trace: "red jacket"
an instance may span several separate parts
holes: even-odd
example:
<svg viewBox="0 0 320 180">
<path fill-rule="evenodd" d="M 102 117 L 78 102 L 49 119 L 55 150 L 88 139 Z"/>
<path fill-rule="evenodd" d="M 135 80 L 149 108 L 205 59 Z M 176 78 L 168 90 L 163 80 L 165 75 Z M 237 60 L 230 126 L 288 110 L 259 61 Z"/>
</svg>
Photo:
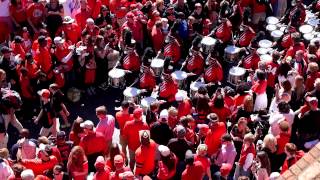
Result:
<svg viewBox="0 0 320 180">
<path fill-rule="evenodd" d="M 304 156 L 304 152 L 301 150 L 299 151 L 297 151 L 294 157 L 285 160 L 283 165 L 282 167 L 281 174 L 282 174 L 287 170 Z"/>
<path fill-rule="evenodd" d="M 156 85 L 156 81 L 154 73 L 152 69 L 148 67 L 143 66 L 143 71 L 142 76 L 141 74 L 139 81 L 141 90 L 142 89 L 152 90 L 154 89 Z"/>
<path fill-rule="evenodd" d="M 165 57 L 169 56 L 167 57 L 172 57 L 172 61 L 174 65 L 175 64 L 180 60 L 181 56 L 181 48 L 180 50 L 181 46 L 180 43 L 175 39 L 173 40 L 167 44 L 165 45 L 164 50 L 164 55 Z"/>
<path fill-rule="evenodd" d="M 248 154 L 251 153 L 255 156 L 256 152 L 253 142 L 249 147 L 245 148 L 245 144 L 243 144 L 242 149 L 240 154 L 239 165 L 242 166 L 244 165 Z"/>
<path fill-rule="evenodd" d="M 232 25 L 230 21 L 228 20 L 224 22 L 219 25 L 215 33 L 215 36 L 219 39 L 223 41 L 224 43 L 228 42 L 231 38 L 232 34 Z"/>
<path fill-rule="evenodd" d="M 260 58 L 258 54 L 256 53 L 258 52 L 253 52 L 247 56 L 242 60 L 242 64 L 243 68 L 248 69 L 252 69 L 254 70 L 258 68 L 258 63 L 260 60 Z"/>
<path fill-rule="evenodd" d="M 250 27 L 249 27 L 245 29 L 240 36 L 239 40 L 237 41 L 239 42 L 237 42 L 240 47 L 246 47 L 250 45 L 251 41 L 255 36 L 256 34 L 252 28 Z"/>
<path fill-rule="evenodd" d="M 175 83 L 172 79 L 170 75 L 169 74 L 170 78 L 168 79 L 165 78 L 163 82 L 159 85 L 159 95 L 160 97 L 165 99 L 169 102 L 173 102 L 175 99 L 175 95 L 178 91 L 178 87 L 177 83 Z"/>
<path fill-rule="evenodd" d="M 26 169 L 30 169 L 35 173 L 33 174 L 38 175 L 45 174 L 43 173 L 47 170 L 52 170 L 55 165 L 58 164 L 58 161 L 56 157 L 52 155 L 48 158 L 50 158 L 50 160 L 46 162 L 44 162 L 40 159 L 29 159 L 31 160 L 23 159 L 21 162 L 21 163 Z"/>
<path fill-rule="evenodd" d="M 107 146 L 105 138 L 102 134 L 94 132 L 83 137 L 80 141 L 79 146 L 81 146 L 83 149 L 86 155 L 89 155 L 97 153 L 105 153 Z"/>
<path fill-rule="evenodd" d="M 206 83 L 212 82 L 216 83 L 214 82 L 222 81 L 223 79 L 223 70 L 221 65 L 217 60 L 216 63 L 212 64 L 207 68 L 205 70 L 204 79 Z"/>
<path fill-rule="evenodd" d="M 188 72 L 190 72 L 194 73 L 198 75 L 201 74 L 204 68 L 204 59 L 201 53 L 198 51 L 191 50 L 192 54 L 187 60 L 187 68 Z"/>
<path fill-rule="evenodd" d="M 126 70 L 128 70 L 136 72 L 140 70 L 140 65 L 141 65 L 139 56 L 136 51 L 132 51 L 128 53 L 123 59 L 123 68 Z"/>
<path fill-rule="evenodd" d="M 72 44 L 76 44 L 80 38 L 81 37 L 81 33 L 82 31 L 77 23 L 73 23 L 69 25 L 65 25 L 59 28 L 59 31 L 58 29 L 57 34 L 61 34 L 59 33 L 64 32 L 65 36 L 65 39 L 69 41 L 71 41 Z"/>
</svg>

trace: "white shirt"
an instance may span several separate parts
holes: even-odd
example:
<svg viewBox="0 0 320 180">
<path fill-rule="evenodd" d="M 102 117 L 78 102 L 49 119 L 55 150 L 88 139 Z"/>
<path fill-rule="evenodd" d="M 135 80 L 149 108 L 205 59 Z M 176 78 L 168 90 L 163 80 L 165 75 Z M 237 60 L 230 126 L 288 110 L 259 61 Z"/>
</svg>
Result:
<svg viewBox="0 0 320 180">
<path fill-rule="evenodd" d="M 6 0 L 2 1 L 0 0 L 0 17 L 9 17 L 10 15 L 9 10 L 10 0 Z"/>
<path fill-rule="evenodd" d="M 108 115 L 107 114 L 106 119 L 101 119 L 97 125 L 96 130 L 96 132 L 102 133 L 106 139 L 107 141 L 112 140 L 112 138 L 114 130 L 115 123 L 115 119 L 112 115 Z"/>
<path fill-rule="evenodd" d="M 0 163 L 0 179 L 3 179 L 1 180 L 7 179 L 12 173 L 13 175 L 13 172 L 11 168 L 7 163 L 3 161 L 3 162 Z"/>
<path fill-rule="evenodd" d="M 20 143 L 21 151 L 21 155 L 22 159 L 32 159 L 36 158 L 36 144 L 28 139 L 21 139 L 19 143 Z"/>
<path fill-rule="evenodd" d="M 270 133 L 275 136 L 279 135 L 280 134 L 280 130 L 279 123 L 285 118 L 286 120 L 289 124 L 289 128 L 291 129 L 294 119 L 294 113 L 291 109 L 290 112 L 285 114 L 275 113 L 270 116 L 269 121 L 270 126 L 269 133 Z"/>
</svg>

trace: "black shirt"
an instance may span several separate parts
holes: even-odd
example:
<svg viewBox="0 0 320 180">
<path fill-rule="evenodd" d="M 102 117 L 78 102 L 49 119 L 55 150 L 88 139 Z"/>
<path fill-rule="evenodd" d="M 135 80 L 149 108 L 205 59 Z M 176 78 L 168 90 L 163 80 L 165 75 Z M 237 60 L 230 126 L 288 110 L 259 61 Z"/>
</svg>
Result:
<svg viewBox="0 0 320 180">
<path fill-rule="evenodd" d="M 192 143 L 184 139 L 173 138 L 169 140 L 168 147 L 177 157 L 178 157 L 179 161 L 184 161 L 185 157 L 185 154 L 187 150 L 191 150 L 192 148 Z"/>
<path fill-rule="evenodd" d="M 40 116 L 39 123 L 45 128 L 50 128 L 53 124 L 53 118 L 57 117 L 56 116 L 56 114 L 53 108 L 52 101 L 49 102 L 45 104 L 42 101 L 41 104 L 41 110 L 43 111 Z"/>
<path fill-rule="evenodd" d="M 62 110 L 62 106 L 61 105 L 63 102 L 63 93 L 59 90 L 57 90 L 52 96 L 52 101 L 53 107 L 55 112 L 58 113 Z"/>
<path fill-rule="evenodd" d="M 173 134 L 168 124 L 166 123 L 154 122 L 156 123 L 153 123 L 150 129 L 151 139 L 153 139 L 157 144 L 162 145 L 167 145 L 169 141 L 173 136 Z"/>
<path fill-rule="evenodd" d="M 300 119 L 297 127 L 298 127 L 299 136 L 304 140 L 307 141 L 315 140 L 315 139 L 319 138 L 320 132 L 320 123 L 319 119 L 320 115 L 320 111 L 319 109 L 314 111 L 311 110 L 304 114 L 304 116 Z"/>
</svg>

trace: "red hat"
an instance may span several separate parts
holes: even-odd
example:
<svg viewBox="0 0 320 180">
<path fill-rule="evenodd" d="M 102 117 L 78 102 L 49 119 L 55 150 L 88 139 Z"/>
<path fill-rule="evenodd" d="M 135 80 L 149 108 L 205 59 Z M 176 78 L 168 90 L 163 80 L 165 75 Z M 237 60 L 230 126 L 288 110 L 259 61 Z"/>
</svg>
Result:
<svg viewBox="0 0 320 180">
<path fill-rule="evenodd" d="M 199 130 L 199 132 L 203 132 L 205 135 L 209 130 L 209 126 L 206 124 L 198 124 L 197 126 Z"/>
<path fill-rule="evenodd" d="M 133 115 L 135 118 L 139 118 L 140 119 L 142 117 L 143 113 L 143 109 L 142 108 L 138 108 L 134 110 Z"/>
<path fill-rule="evenodd" d="M 232 168 L 232 165 L 228 163 L 223 163 L 220 169 L 221 176 L 225 177 L 228 176 Z"/>
<path fill-rule="evenodd" d="M 44 98 L 49 98 L 50 96 L 50 91 L 47 89 L 43 89 L 37 93 L 39 94 L 39 95 Z"/>
</svg>

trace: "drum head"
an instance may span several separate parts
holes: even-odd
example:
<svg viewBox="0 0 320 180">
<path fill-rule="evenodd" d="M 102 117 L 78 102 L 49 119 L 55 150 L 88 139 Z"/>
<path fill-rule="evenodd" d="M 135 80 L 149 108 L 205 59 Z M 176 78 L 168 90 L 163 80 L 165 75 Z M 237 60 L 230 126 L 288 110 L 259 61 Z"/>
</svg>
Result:
<svg viewBox="0 0 320 180">
<path fill-rule="evenodd" d="M 271 36 L 276 38 L 280 38 L 283 34 L 283 31 L 279 30 L 274 30 L 273 32 L 272 30 Z"/>
<path fill-rule="evenodd" d="M 259 48 L 258 47 L 257 52 L 259 55 L 267 54 L 270 49 L 268 48 Z"/>
<path fill-rule="evenodd" d="M 265 55 L 261 55 L 260 58 L 261 61 L 269 62 L 272 61 L 272 56 L 268 54 L 263 54 Z"/>
<path fill-rule="evenodd" d="M 235 46 L 228 46 L 225 48 L 225 52 L 231 54 L 235 54 L 239 53 L 239 48 Z"/>
<path fill-rule="evenodd" d="M 320 24 L 320 20 L 319 19 L 311 18 L 313 19 L 309 19 L 307 22 L 307 24 L 315 27 L 319 25 L 317 24 Z"/>
<path fill-rule="evenodd" d="M 287 26 L 285 25 L 281 27 L 280 26 L 280 31 L 284 32 L 286 30 Z"/>
<path fill-rule="evenodd" d="M 127 97 L 134 97 L 138 96 L 139 92 L 139 89 L 132 87 L 128 87 L 123 91 L 123 95 Z"/>
<path fill-rule="evenodd" d="M 152 97 L 146 97 L 142 99 L 141 102 L 141 106 L 144 107 L 149 107 L 151 104 L 152 103 L 156 101 L 156 99 Z"/>
<path fill-rule="evenodd" d="M 246 71 L 245 70 L 244 68 L 240 67 L 233 67 L 229 70 L 229 74 L 232 75 L 236 76 L 240 76 L 244 75 Z"/>
<path fill-rule="evenodd" d="M 278 18 L 273 16 L 269 16 L 268 18 L 267 16 L 266 22 L 269 24 L 275 25 L 275 24 L 279 23 L 279 19 Z"/>
<path fill-rule="evenodd" d="M 153 59 L 151 62 L 151 67 L 158 68 L 160 68 L 164 66 L 164 60 L 162 59 Z"/>
<path fill-rule="evenodd" d="M 183 71 L 176 71 L 171 74 L 172 78 L 173 78 L 177 80 L 183 80 L 187 78 L 187 73 Z"/>
<path fill-rule="evenodd" d="M 116 78 L 120 78 L 124 76 L 125 74 L 124 70 L 120 69 L 113 69 L 111 70 L 110 70 L 108 74 L 110 76 L 108 77 Z"/>
<path fill-rule="evenodd" d="M 313 39 L 314 38 L 314 34 L 310 33 L 306 34 L 303 35 L 303 36 L 305 40 L 309 41 Z"/>
<path fill-rule="evenodd" d="M 198 87 L 202 87 L 206 85 L 205 84 L 201 82 L 197 81 L 198 82 L 194 82 L 190 84 L 190 89 L 196 91 L 200 88 Z"/>
<path fill-rule="evenodd" d="M 211 37 L 206 36 L 202 39 L 201 44 L 204 44 L 210 46 L 215 45 L 215 44 L 217 40 Z"/>
<path fill-rule="evenodd" d="M 259 47 L 266 48 L 270 48 L 272 46 L 272 42 L 266 39 L 259 41 Z"/>
<path fill-rule="evenodd" d="M 269 31 L 273 31 L 277 29 L 277 26 L 272 24 L 270 24 L 266 26 L 266 29 Z"/>
<path fill-rule="evenodd" d="M 315 44 L 315 42 L 319 42 L 320 44 L 320 34 L 318 34 L 318 37 L 314 38 L 310 41 L 310 43 Z"/>
<path fill-rule="evenodd" d="M 310 25 L 303 25 L 299 27 L 299 31 L 304 34 L 307 34 L 312 32 L 313 31 L 313 27 Z"/>
</svg>

